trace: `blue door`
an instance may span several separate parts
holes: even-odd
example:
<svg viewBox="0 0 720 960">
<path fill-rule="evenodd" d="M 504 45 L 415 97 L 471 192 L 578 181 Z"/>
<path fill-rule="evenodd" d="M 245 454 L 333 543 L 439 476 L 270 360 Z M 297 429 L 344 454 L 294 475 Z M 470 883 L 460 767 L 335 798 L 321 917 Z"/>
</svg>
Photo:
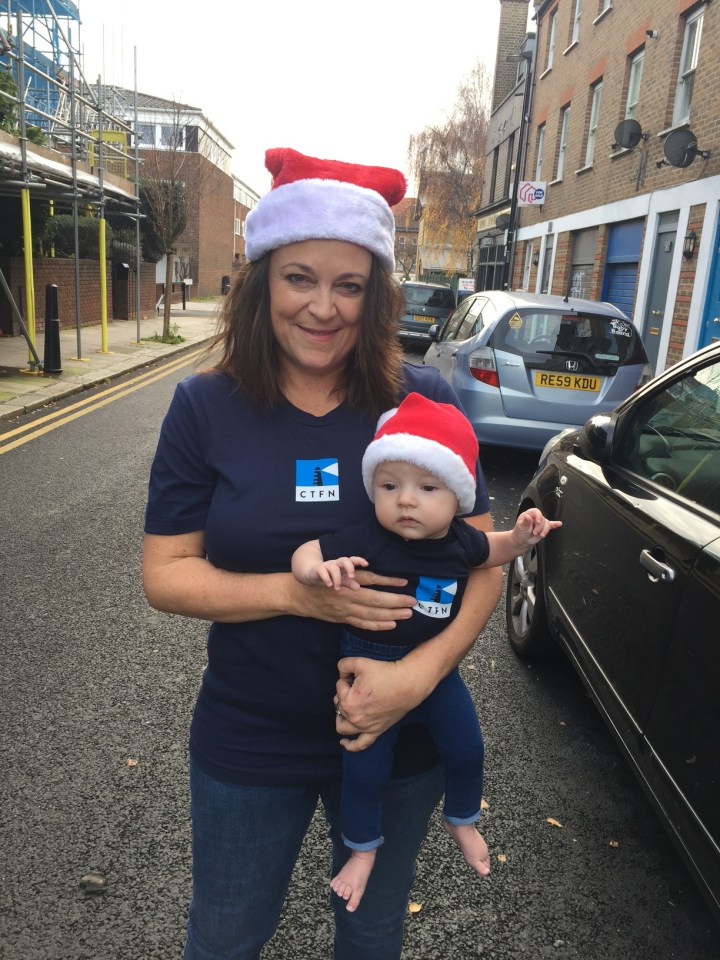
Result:
<svg viewBox="0 0 720 960">
<path fill-rule="evenodd" d="M 710 268 L 710 280 L 707 299 L 698 344 L 699 348 L 720 340 L 720 224 L 716 234 L 713 250 L 713 258 Z"/>
</svg>

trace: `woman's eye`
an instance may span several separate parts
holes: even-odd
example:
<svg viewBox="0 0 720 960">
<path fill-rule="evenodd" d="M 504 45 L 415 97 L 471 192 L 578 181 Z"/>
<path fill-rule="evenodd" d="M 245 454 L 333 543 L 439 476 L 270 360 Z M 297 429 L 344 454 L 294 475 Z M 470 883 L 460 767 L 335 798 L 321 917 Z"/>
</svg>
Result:
<svg viewBox="0 0 720 960">
<path fill-rule="evenodd" d="M 309 279 L 306 275 L 292 273 L 292 274 L 286 275 L 286 279 L 289 283 L 294 284 L 298 284 L 309 281 Z"/>
<path fill-rule="evenodd" d="M 362 293 L 363 289 L 361 285 L 357 283 L 351 282 L 347 282 L 342 284 L 341 285 L 341 289 L 346 292 L 353 295 L 357 295 Z"/>
</svg>

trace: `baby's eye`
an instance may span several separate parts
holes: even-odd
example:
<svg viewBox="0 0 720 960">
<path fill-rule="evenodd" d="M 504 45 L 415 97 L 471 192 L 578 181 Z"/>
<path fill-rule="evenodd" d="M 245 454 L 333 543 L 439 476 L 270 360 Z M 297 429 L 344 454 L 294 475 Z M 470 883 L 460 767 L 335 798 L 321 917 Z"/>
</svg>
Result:
<svg viewBox="0 0 720 960">
<path fill-rule="evenodd" d="M 396 489 L 396 484 L 395 484 L 391 482 L 386 482 L 381 485 L 383 490 L 390 491 Z"/>
<path fill-rule="evenodd" d="M 431 484 L 423 484 L 421 488 L 424 492 L 432 492 L 438 489 L 439 488 L 435 485 Z"/>
</svg>

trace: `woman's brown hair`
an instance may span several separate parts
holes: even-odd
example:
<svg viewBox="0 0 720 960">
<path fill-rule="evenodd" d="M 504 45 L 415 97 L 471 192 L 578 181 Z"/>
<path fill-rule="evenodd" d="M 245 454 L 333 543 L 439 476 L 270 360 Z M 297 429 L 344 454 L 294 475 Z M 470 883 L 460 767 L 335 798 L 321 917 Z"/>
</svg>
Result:
<svg viewBox="0 0 720 960">
<path fill-rule="evenodd" d="M 250 400 L 268 410 L 282 399 L 276 343 L 270 321 L 269 262 L 271 253 L 243 266 L 226 298 L 220 316 L 218 333 L 209 350 L 221 349 L 220 357 L 214 368 L 230 376 Z M 383 270 L 373 254 L 371 270 L 365 290 L 362 313 L 358 323 L 358 340 L 348 359 L 344 376 L 337 389 L 349 406 L 363 410 L 375 416 L 396 405 L 402 377 L 402 350 L 397 337 L 397 326 L 403 307 L 403 298 L 398 283 Z"/>
</svg>

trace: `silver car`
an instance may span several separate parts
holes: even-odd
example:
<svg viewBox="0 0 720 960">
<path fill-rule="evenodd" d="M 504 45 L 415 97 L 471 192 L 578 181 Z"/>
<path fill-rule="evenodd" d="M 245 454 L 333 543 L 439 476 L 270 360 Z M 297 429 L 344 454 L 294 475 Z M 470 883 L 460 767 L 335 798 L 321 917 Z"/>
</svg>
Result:
<svg viewBox="0 0 720 960">
<path fill-rule="evenodd" d="M 625 314 L 609 303 L 549 295 L 485 290 L 465 299 L 444 324 L 429 328 L 431 343 L 422 363 L 436 367 L 457 393 L 481 444 L 542 450 L 548 440 L 567 427 L 583 425 L 592 415 L 609 412 L 652 376 L 640 335 Z"/>
</svg>

